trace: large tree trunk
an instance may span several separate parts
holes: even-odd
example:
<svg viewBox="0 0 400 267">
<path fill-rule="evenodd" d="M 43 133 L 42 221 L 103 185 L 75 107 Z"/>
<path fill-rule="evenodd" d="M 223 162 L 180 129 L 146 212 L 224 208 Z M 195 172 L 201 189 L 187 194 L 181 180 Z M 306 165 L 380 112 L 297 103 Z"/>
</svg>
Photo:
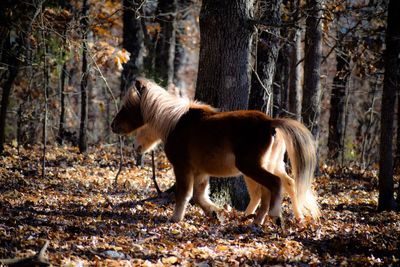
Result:
<svg viewBox="0 0 400 267">
<path fill-rule="evenodd" d="M 175 43 L 176 35 L 176 18 L 177 0 L 164 0 L 158 2 L 158 8 L 157 21 L 159 22 L 161 31 L 160 31 L 158 40 L 157 41 L 156 51 L 155 68 L 157 79 L 159 79 L 163 85 L 168 85 L 173 82 L 174 72 Z"/>
<path fill-rule="evenodd" d="M 320 102 L 321 95 L 320 80 L 320 74 L 321 56 L 322 46 L 321 42 L 322 36 L 321 22 L 322 16 L 322 4 L 323 0 L 307 0 L 306 10 L 308 11 L 306 22 L 305 47 L 304 66 L 304 81 L 303 90 L 302 109 L 303 121 L 310 130 L 318 143 L 319 134 Z"/>
<path fill-rule="evenodd" d="M 120 88 L 121 92 L 121 96 L 123 96 L 127 90 L 132 84 L 135 79 L 140 73 L 143 67 L 144 47 L 144 34 L 143 32 L 141 18 L 138 13 L 141 5 L 141 1 L 133 0 L 123 0 L 123 48 L 127 50 L 130 54 L 130 59 L 127 63 L 123 65 L 123 70 L 121 76 L 121 83 Z"/>
<path fill-rule="evenodd" d="M 273 84 L 276 67 L 276 63 L 278 58 L 280 41 L 280 29 L 277 27 L 269 27 L 267 31 L 262 31 L 258 38 L 256 60 L 256 70 L 252 74 L 251 90 L 249 100 L 249 109 L 253 109 L 260 110 L 272 116 L 273 100 Z M 281 16 L 280 12 L 281 0 L 263 0 L 260 9 L 260 21 L 268 22 L 272 25 L 279 25 L 281 21 L 280 16 Z"/>
<path fill-rule="evenodd" d="M 348 80 L 350 74 L 349 63 L 350 58 L 347 49 L 343 45 L 339 43 L 337 47 L 336 58 L 337 65 L 336 72 L 335 76 L 333 80 L 333 85 L 331 93 L 331 99 L 330 101 L 331 105 L 330 109 L 329 126 L 328 146 L 329 152 L 329 158 L 334 160 L 340 157 L 339 156 L 343 157 L 344 138 L 343 137 L 344 129 L 345 101 L 346 91 Z M 340 37 L 340 33 L 338 31 L 338 40 L 344 40 Z"/>
<path fill-rule="evenodd" d="M 397 74 L 398 74 L 400 50 L 400 15 L 400 2 L 395 0 L 390 0 L 388 10 L 388 14 L 386 36 L 385 67 L 384 81 L 382 97 L 381 114 L 381 125 L 380 148 L 380 157 L 379 164 L 380 168 L 379 173 L 379 191 L 378 210 L 390 210 L 394 209 L 394 195 L 393 172 L 393 131 L 394 109 L 396 94 L 399 84 L 397 84 L 398 79 Z"/>
<path fill-rule="evenodd" d="M 82 13 L 81 26 L 82 24 L 82 42 L 83 46 L 82 55 L 82 69 L 81 92 L 81 116 L 80 120 L 79 141 L 79 149 L 80 153 L 85 153 L 87 149 L 87 120 L 88 116 L 87 111 L 88 113 L 87 100 L 88 100 L 87 93 L 88 77 L 89 71 L 88 73 L 87 46 L 88 17 L 87 19 L 89 6 L 88 5 L 87 0 L 83 0 Z"/>
<path fill-rule="evenodd" d="M 252 15 L 253 1 L 239 0 L 224 0 L 220 1 L 208 0 L 203 0 L 200 15 L 200 33 L 201 39 L 199 63 L 199 69 L 197 81 L 196 99 L 203 101 L 221 109 L 223 111 L 243 109 L 247 109 L 250 82 L 249 75 L 249 64 L 251 45 L 253 30 L 248 21 Z M 218 188 L 218 192 L 212 194 L 213 199 L 220 198 L 223 202 L 232 204 L 236 209 L 244 209 L 247 204 L 247 191 L 242 179 L 239 186 L 236 186 L 232 183 L 237 179 L 218 179 L 211 187 L 212 191 Z"/>
</svg>

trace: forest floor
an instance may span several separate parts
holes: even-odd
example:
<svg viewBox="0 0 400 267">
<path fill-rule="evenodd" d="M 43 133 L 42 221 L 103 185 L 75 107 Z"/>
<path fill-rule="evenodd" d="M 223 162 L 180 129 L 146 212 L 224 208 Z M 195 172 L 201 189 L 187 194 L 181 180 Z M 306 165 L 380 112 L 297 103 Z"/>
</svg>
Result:
<svg viewBox="0 0 400 267">
<path fill-rule="evenodd" d="M 378 194 L 376 171 L 363 172 L 348 168 L 339 172 L 336 167 L 322 166 L 323 175 L 317 178 L 316 187 L 323 214 L 321 221 L 300 226 L 295 223 L 287 199 L 284 205 L 284 228 L 278 228 L 268 221 L 261 227 L 252 226 L 252 218 L 245 218 L 243 213 L 228 207 L 219 220 L 206 218 L 197 205 L 189 205 L 185 219 L 179 223 L 171 223 L 169 219 L 173 210 L 173 198 L 169 195 L 158 197 L 152 182 L 150 158 L 146 157 L 145 168 L 137 168 L 132 158 L 126 156 L 117 186 L 113 186 L 119 165 L 119 156 L 115 146 L 93 148 L 85 155 L 80 155 L 75 147 L 49 147 L 46 156 L 46 177 L 41 176 L 41 148 L 37 146 L 18 150 L 9 146 L 0 160 L 0 259 L 32 256 L 48 241 L 47 258 L 54 266 L 155 266 L 174 265 L 197 266 L 257 266 L 266 265 L 289 266 L 341 266 L 400 265 L 400 212 L 376 212 Z M 173 172 L 162 152 L 156 154 L 158 183 L 163 191 L 173 184 Z"/>
</svg>

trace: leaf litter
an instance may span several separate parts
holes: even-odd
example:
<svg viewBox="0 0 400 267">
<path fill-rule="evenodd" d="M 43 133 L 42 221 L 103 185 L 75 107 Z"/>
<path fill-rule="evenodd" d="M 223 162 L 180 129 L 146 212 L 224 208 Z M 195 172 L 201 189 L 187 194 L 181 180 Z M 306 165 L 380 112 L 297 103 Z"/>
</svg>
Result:
<svg viewBox="0 0 400 267">
<path fill-rule="evenodd" d="M 41 149 L 37 146 L 18 149 L 8 147 L 0 161 L 0 258 L 9 258 L 31 256 L 49 239 L 50 243 L 46 253 L 49 260 L 53 265 L 70 266 L 169 266 L 173 265 L 194 266 L 261 266 L 266 265 L 289 266 L 314 266 L 337 265 L 345 266 L 400 265 L 400 212 L 376 212 L 378 195 L 376 171 L 362 172 L 356 168 L 343 170 L 334 166 L 322 166 L 322 173 L 315 185 L 323 213 L 321 221 L 317 223 L 310 222 L 300 225 L 295 222 L 286 196 L 283 211 L 285 225 L 283 229 L 276 227 L 268 218 L 263 226 L 253 226 L 251 218 L 246 218 L 243 212 L 230 208 L 222 212 L 220 220 L 207 218 L 198 206 L 190 204 L 184 220 L 178 223 L 169 222 L 173 209 L 173 195 L 165 193 L 158 198 L 151 177 L 151 158 L 145 158 L 145 167 L 137 168 L 126 150 L 123 167 L 116 189 L 113 182 L 119 166 L 118 150 L 109 146 L 97 147 L 85 155 L 79 154 L 76 148 L 55 146 L 47 149 L 46 160 L 46 178 L 41 177 Z M 162 152 L 156 152 L 157 178 L 160 187 L 164 192 L 174 184 L 172 169 Z"/>
</svg>

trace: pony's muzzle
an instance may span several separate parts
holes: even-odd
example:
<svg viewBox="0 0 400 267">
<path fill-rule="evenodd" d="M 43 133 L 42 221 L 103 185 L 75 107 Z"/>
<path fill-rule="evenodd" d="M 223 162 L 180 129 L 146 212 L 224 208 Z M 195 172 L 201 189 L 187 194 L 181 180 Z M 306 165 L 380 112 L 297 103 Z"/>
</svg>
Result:
<svg viewBox="0 0 400 267">
<path fill-rule="evenodd" d="M 114 119 L 111 124 L 111 128 L 112 132 L 118 134 L 122 134 L 124 133 L 123 129 L 120 124 L 116 123 L 116 122 Z"/>
</svg>

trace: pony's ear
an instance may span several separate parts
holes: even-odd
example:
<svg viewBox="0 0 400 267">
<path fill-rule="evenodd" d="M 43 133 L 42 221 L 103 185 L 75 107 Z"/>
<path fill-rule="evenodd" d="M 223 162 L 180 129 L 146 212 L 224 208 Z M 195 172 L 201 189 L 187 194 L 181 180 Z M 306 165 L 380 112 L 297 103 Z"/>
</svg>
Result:
<svg viewBox="0 0 400 267">
<path fill-rule="evenodd" d="M 139 94 L 141 95 L 145 86 L 144 83 L 144 82 L 141 78 L 137 78 L 139 79 L 136 79 L 135 83 L 135 87 Z"/>
</svg>

